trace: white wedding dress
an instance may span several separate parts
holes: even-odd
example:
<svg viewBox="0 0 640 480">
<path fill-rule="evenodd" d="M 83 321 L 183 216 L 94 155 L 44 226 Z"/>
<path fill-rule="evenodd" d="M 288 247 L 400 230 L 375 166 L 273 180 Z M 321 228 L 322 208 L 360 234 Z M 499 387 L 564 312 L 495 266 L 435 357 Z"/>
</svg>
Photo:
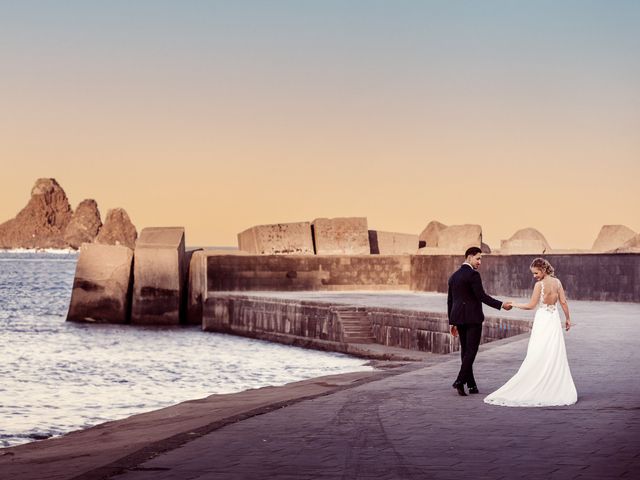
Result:
<svg viewBox="0 0 640 480">
<path fill-rule="evenodd" d="M 556 406 L 569 405 L 577 403 L 577 393 L 570 370 L 567 358 L 562 326 L 557 304 L 543 304 L 544 292 L 543 282 L 540 300 L 540 304 L 536 312 L 527 351 L 526 356 L 519 370 L 507 383 L 484 399 L 485 403 L 502 406 L 525 407 Z"/>
</svg>

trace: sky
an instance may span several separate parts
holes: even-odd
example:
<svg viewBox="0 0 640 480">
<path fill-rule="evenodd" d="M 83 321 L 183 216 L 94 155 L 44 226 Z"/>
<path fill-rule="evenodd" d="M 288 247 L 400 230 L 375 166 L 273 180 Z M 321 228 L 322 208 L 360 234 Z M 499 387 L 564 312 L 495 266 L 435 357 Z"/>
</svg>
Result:
<svg viewBox="0 0 640 480">
<path fill-rule="evenodd" d="M 640 232 L 640 1 L 381 1 L 377 0 L 259 1 L 0 1 L 0 222 L 10 219 L 26 204 L 36 178 L 54 177 L 66 191 L 73 208 L 85 198 L 95 198 L 104 218 L 109 208 L 124 207 L 139 230 L 149 226 L 185 226 L 187 245 L 237 245 L 237 233 L 253 225 L 305 221 L 321 217 L 367 216 L 370 229 L 419 234 L 432 219 L 448 224 L 481 224 L 485 242 L 495 248 L 519 229 L 532 226 L 543 233 L 553 248 L 590 248 L 602 224 L 623 224 Z"/>
</svg>

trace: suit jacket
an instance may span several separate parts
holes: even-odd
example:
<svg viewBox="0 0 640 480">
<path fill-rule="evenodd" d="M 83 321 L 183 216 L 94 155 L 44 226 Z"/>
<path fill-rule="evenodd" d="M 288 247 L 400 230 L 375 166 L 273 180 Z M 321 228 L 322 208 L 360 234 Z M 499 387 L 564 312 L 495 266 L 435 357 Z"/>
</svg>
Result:
<svg viewBox="0 0 640 480">
<path fill-rule="evenodd" d="M 502 306 L 502 302 L 491 297 L 484 292 L 481 279 L 479 272 L 474 269 L 468 264 L 463 264 L 460 269 L 453 273 L 449 279 L 448 284 L 448 296 L 447 300 L 449 324 L 454 325 L 479 324 L 484 321 L 484 315 L 482 309 L 482 303 L 499 310 Z"/>
</svg>

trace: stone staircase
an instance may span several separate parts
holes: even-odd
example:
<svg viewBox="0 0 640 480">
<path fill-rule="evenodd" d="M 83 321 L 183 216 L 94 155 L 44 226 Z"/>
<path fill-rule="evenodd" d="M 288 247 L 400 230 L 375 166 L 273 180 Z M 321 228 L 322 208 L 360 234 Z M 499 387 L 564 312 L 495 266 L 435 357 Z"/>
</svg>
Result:
<svg viewBox="0 0 640 480">
<path fill-rule="evenodd" d="M 372 333 L 372 327 L 366 311 L 360 310 L 360 311 L 353 307 L 348 306 L 340 307 L 334 307 L 337 314 L 342 330 L 343 341 L 347 343 L 375 343 L 375 338 Z"/>
</svg>

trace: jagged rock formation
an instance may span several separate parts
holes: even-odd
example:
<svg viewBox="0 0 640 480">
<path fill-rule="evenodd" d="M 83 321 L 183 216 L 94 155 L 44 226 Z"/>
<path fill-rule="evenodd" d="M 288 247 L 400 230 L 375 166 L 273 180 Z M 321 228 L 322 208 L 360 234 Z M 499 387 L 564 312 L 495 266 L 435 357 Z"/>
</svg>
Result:
<svg viewBox="0 0 640 480">
<path fill-rule="evenodd" d="M 134 250 L 137 237 L 137 231 L 125 210 L 121 208 L 116 208 L 108 211 L 104 224 L 100 230 L 95 240 L 96 243 L 114 245 L 124 245 Z"/>
<path fill-rule="evenodd" d="M 67 244 L 63 237 L 72 216 L 72 210 L 64 190 L 60 186 L 54 178 L 41 178 L 36 181 L 31 193 L 31 197 L 27 205 L 18 213 L 16 217 L 0 225 L 0 248 L 66 248 Z"/>
<path fill-rule="evenodd" d="M 36 181 L 31 193 L 31 198 L 26 206 L 12 219 L 0 225 L 0 249 L 26 248 L 33 249 L 54 248 L 59 249 L 68 248 L 79 249 L 82 243 L 91 243 L 100 238 L 99 244 L 124 245 L 134 249 L 137 235 L 136 229 L 123 209 L 110 210 L 103 226 L 96 201 L 92 199 L 83 200 L 73 213 L 65 192 L 54 178 L 41 178 Z"/>
<path fill-rule="evenodd" d="M 632 239 L 637 233 L 623 225 L 604 225 L 601 229 L 593 245 L 592 250 L 595 252 L 605 252 L 620 248 L 622 248 L 626 242 Z"/>
<path fill-rule="evenodd" d="M 544 235 L 534 228 L 524 228 L 516 232 L 507 240 L 503 240 L 501 243 L 500 253 L 505 254 L 541 254 L 550 252 L 551 248 Z"/>
<path fill-rule="evenodd" d="M 79 249 L 82 243 L 89 243 L 93 242 L 102 226 L 102 222 L 96 201 L 92 199 L 86 199 L 80 203 L 73 214 L 69 223 L 64 233 L 64 241 L 71 247 L 75 249 Z"/>
</svg>

